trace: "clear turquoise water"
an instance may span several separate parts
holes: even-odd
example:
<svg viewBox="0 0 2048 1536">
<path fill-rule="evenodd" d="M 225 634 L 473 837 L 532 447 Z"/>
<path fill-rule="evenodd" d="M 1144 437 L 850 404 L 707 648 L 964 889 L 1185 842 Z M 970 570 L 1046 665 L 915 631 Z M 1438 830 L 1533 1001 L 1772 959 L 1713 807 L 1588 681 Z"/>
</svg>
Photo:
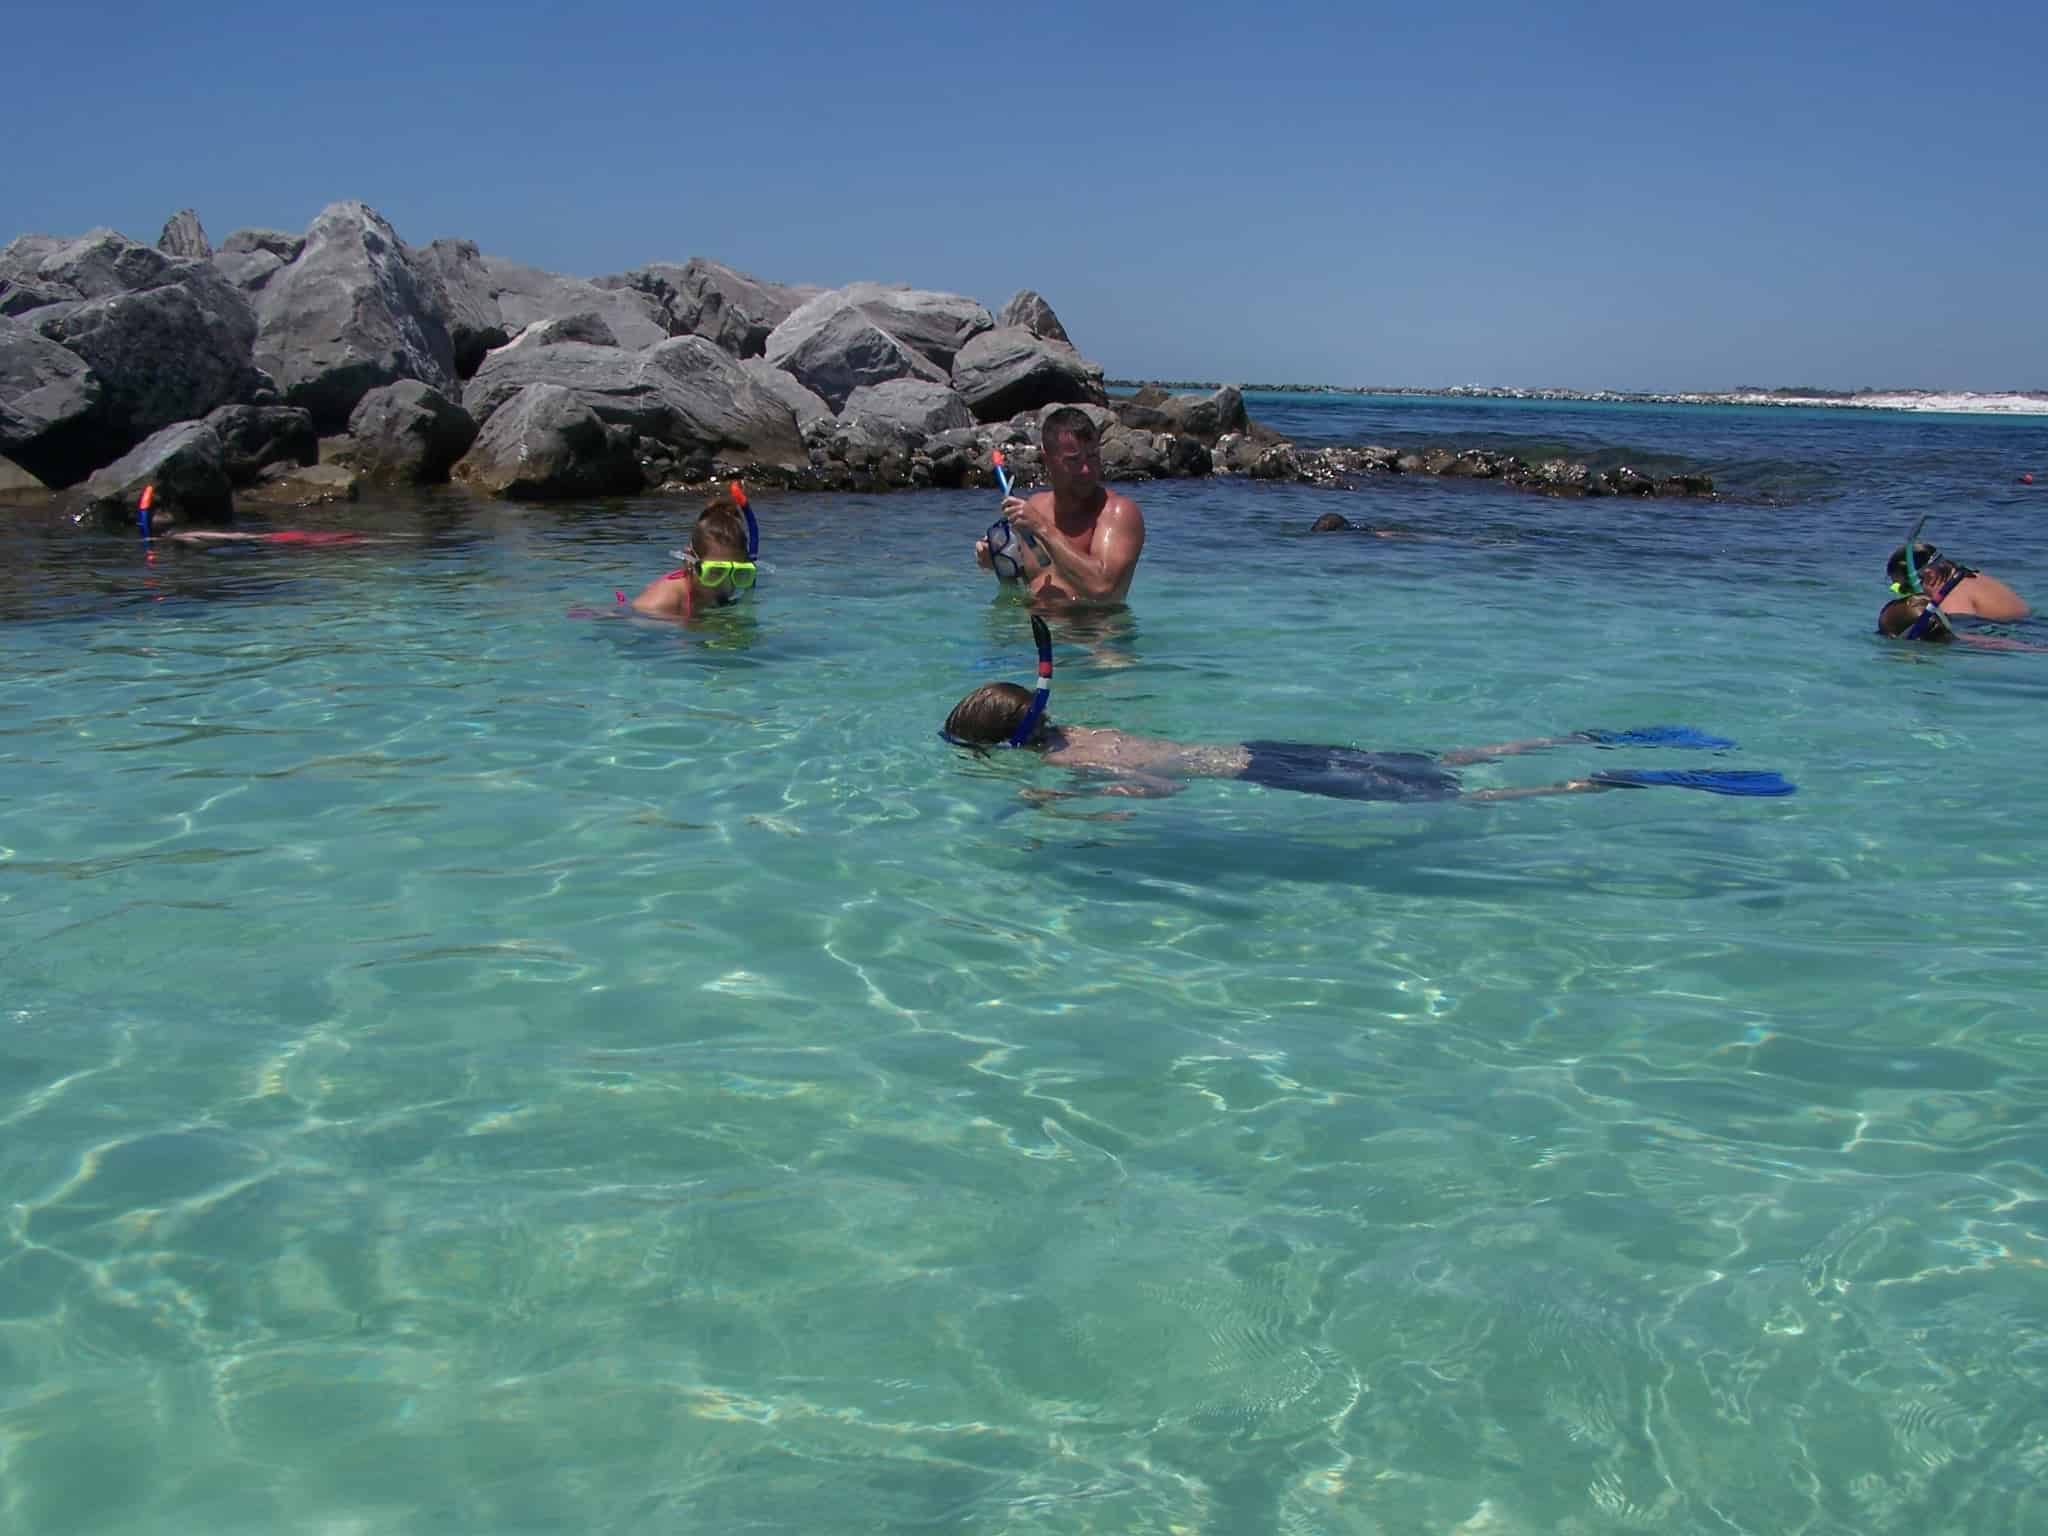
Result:
<svg viewBox="0 0 2048 1536">
<path fill-rule="evenodd" d="M 1699 461 L 1796 466 L 1727 503 L 1555 503 L 1485 487 L 1380 482 L 1353 494 L 1224 482 L 1141 487 L 1153 540 L 1127 617 L 1060 633 L 1057 716 L 1202 740 L 1262 736 L 1431 749 L 1560 729 L 1683 721 L 1741 740 L 1716 766 L 1781 769 L 1802 794 L 1756 802 L 1663 790 L 1483 806 L 1363 806 L 1212 783 L 1103 821 L 1031 808 L 1018 789 L 1061 780 L 1025 760 L 966 761 L 933 737 L 947 705 L 980 680 L 1028 674 L 1025 620 L 964 563 L 986 495 L 760 498 L 772 576 L 750 606 L 693 631 L 563 616 L 668 567 L 682 522 L 659 502 L 565 510 L 366 504 L 355 520 L 409 536 L 388 548 L 139 559 L 128 541 L 10 529 L 0 821 L 0 1528 L 45 1533 L 890 1531 L 2001 1532 L 2048 1529 L 2048 1030 L 2042 1023 L 2048 817 L 2035 805 L 2048 655 L 1906 652 L 1868 637 L 1883 553 L 1927 500 L 1949 508 L 1943 539 L 2041 598 L 2037 501 L 1963 486 L 1959 440 L 1876 423 L 1792 444 L 1756 441 L 1671 443 Z M 1466 771 L 1472 784 L 1539 782 L 1601 766 L 1702 766 L 1695 754 L 1576 749 Z M 1329 509 L 1414 530 L 1408 541 L 1302 536 Z M 2041 431 L 1983 441 L 2046 463 Z M 1757 557 L 1775 580 L 1717 581 Z"/>
</svg>

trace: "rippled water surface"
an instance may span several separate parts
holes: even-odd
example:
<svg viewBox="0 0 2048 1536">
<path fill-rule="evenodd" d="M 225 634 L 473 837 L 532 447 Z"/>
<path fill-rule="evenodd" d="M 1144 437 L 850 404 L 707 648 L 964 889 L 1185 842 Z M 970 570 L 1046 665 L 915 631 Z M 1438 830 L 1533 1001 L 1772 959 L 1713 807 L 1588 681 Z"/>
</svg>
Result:
<svg viewBox="0 0 2048 1536">
<path fill-rule="evenodd" d="M 1707 466 L 1732 494 L 1716 502 L 1554 502 L 1489 486 L 1389 479 L 1342 492 L 1225 481 L 1138 486 L 1152 538 L 1128 614 L 1058 626 L 1057 717 L 1201 740 L 1284 738 L 1427 750 L 1579 728 L 1685 722 L 1741 742 L 1724 755 L 1576 747 L 1465 770 L 1469 785 L 1532 784 L 1611 766 L 1776 768 L 1802 786 L 1788 801 L 1658 790 L 1481 805 L 1360 805 L 1211 782 L 1166 801 L 1026 801 L 1062 778 L 1021 755 L 968 760 L 934 737 L 947 706 L 981 680 L 1028 675 L 1026 624 L 966 556 L 993 506 L 985 493 L 758 499 L 772 572 L 751 602 L 696 629 L 567 616 L 666 569 L 686 527 L 674 504 L 479 509 L 457 499 L 357 506 L 389 544 L 142 558 L 131 539 L 10 526 L 0 718 L 0 1528 L 47 1533 L 963 1531 L 1100 1532 L 2005 1532 L 2048 1529 L 2048 1025 L 2043 1025 L 2048 654 L 1890 647 L 1870 636 L 1885 555 L 1911 521 L 2039 601 L 2048 597 L 2042 426 L 1805 412 L 1327 403 L 1288 397 L 1254 411 L 1330 439 L 1534 444 Z M 1324 510 L 1413 536 L 1306 535 Z"/>
</svg>

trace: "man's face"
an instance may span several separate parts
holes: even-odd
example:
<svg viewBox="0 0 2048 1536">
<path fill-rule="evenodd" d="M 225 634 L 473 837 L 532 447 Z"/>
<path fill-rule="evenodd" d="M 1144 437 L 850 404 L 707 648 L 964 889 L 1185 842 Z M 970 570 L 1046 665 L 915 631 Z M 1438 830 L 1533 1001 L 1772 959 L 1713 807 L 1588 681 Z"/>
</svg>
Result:
<svg viewBox="0 0 2048 1536">
<path fill-rule="evenodd" d="M 1043 443 L 1042 450 L 1049 477 L 1056 487 L 1088 488 L 1099 482 L 1101 475 L 1101 454 L 1099 442 L 1092 438 L 1082 438 L 1070 431 L 1056 432 Z"/>
</svg>

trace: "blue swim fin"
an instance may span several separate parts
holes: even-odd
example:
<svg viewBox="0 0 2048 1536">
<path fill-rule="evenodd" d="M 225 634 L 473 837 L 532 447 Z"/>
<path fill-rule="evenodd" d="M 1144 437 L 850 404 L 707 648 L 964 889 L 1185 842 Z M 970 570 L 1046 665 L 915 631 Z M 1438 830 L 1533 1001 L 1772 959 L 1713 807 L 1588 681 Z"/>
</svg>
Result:
<svg viewBox="0 0 2048 1536">
<path fill-rule="evenodd" d="M 1586 730 L 1575 733 L 1576 738 L 1607 746 L 1659 746 L 1716 750 L 1732 748 L 1738 744 L 1732 740 L 1711 735 L 1683 726 L 1654 726 L 1630 730 Z"/>
<path fill-rule="evenodd" d="M 1791 795 L 1796 792 L 1796 785 L 1776 772 L 1748 770 L 1624 770 L 1597 771 L 1589 777 L 1596 783 L 1621 787 L 1669 786 L 1693 789 L 1724 795 L 1770 797 Z"/>
</svg>

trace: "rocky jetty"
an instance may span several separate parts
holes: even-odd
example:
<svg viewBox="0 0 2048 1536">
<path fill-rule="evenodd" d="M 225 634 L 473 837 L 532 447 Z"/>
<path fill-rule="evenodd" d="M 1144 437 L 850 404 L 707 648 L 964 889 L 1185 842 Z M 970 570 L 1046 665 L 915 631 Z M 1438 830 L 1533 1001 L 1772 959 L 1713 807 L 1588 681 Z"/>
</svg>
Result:
<svg viewBox="0 0 2048 1536">
<path fill-rule="evenodd" d="M 1120 480 L 1225 474 L 1332 484 L 1399 472 L 1484 478 L 1554 494 L 1701 494 L 1707 483 L 1447 449 L 1418 454 L 1373 447 L 1300 450 L 1249 420 L 1236 387 L 1180 395 L 1150 388 L 1114 401 L 1043 295 L 1023 289 L 995 311 L 968 296 L 863 281 L 831 289 L 766 281 L 701 257 L 584 280 L 502 260 L 459 238 L 412 246 L 368 204 L 335 202 L 301 234 L 242 228 L 214 246 L 192 209 L 174 214 L 152 246 L 105 228 L 77 237 L 22 235 L 0 250 L 0 486 L 12 500 L 35 486 L 60 493 L 75 515 L 126 516 L 138 485 L 155 482 L 160 519 L 226 519 L 239 496 L 272 501 L 352 494 L 357 482 L 412 486 L 450 480 L 485 494 L 541 499 L 689 489 L 732 476 L 801 490 L 990 485 L 993 448 L 1027 479 L 1036 473 L 1039 421 L 1054 407 L 1079 404 L 1099 422 L 1107 474 Z"/>
</svg>

